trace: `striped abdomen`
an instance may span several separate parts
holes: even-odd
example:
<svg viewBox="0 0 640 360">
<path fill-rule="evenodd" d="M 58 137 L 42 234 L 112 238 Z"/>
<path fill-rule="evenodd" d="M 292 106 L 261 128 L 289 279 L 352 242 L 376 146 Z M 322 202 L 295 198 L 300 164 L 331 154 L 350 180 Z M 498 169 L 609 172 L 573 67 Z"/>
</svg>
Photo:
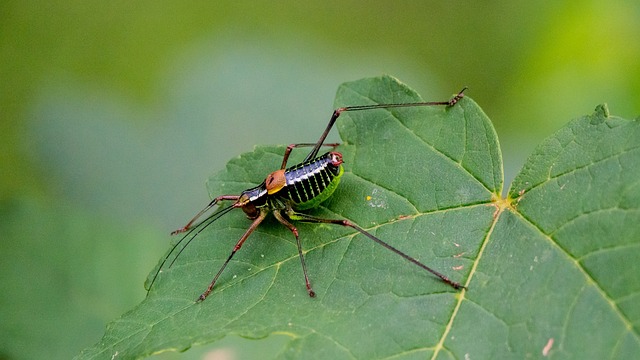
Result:
<svg viewBox="0 0 640 360">
<path fill-rule="evenodd" d="M 301 210 L 312 208 L 317 206 L 326 199 L 331 196 L 338 184 L 343 171 L 342 162 L 342 155 L 337 152 L 329 152 L 323 155 L 292 167 L 285 170 L 286 186 L 278 193 L 293 202 L 294 208 Z"/>
</svg>

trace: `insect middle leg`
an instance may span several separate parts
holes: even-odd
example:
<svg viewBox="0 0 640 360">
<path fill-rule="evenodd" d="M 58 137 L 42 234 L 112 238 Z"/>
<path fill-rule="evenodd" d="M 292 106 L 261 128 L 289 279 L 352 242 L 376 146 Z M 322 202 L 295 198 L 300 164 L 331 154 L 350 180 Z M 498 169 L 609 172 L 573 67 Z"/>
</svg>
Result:
<svg viewBox="0 0 640 360">
<path fill-rule="evenodd" d="M 292 224 L 282 215 L 280 211 L 274 211 L 273 213 L 277 220 L 288 228 L 292 232 L 295 237 L 299 255 L 303 271 L 307 291 L 310 297 L 315 297 L 316 295 L 311 286 L 308 276 L 305 262 L 300 241 L 298 231 L 296 227 Z"/>
</svg>

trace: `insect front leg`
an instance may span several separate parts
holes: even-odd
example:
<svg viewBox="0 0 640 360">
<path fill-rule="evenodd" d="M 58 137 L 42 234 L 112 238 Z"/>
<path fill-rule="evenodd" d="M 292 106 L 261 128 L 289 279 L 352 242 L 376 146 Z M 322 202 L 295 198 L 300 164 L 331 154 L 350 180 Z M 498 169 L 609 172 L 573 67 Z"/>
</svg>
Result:
<svg viewBox="0 0 640 360">
<path fill-rule="evenodd" d="M 215 198 L 204 208 L 199 212 L 183 227 L 178 229 L 171 232 L 171 235 L 174 235 L 188 231 L 192 228 L 194 222 L 198 219 L 205 213 L 215 206 L 221 201 L 237 201 L 240 197 L 236 195 L 224 195 Z"/>
<path fill-rule="evenodd" d="M 204 301 L 206 298 L 212 291 L 219 277 L 235 254 L 242 246 L 246 240 L 255 230 L 259 225 L 265 218 L 268 213 L 267 211 L 261 211 L 256 219 L 255 219 L 247 230 L 237 242 L 232 251 L 219 270 L 208 287 L 205 292 L 202 293 L 196 301 L 199 302 Z"/>
<path fill-rule="evenodd" d="M 185 227 L 188 232 L 180 240 L 175 243 L 162 261 L 152 279 L 148 287 L 148 291 L 149 293 L 158 276 L 171 256 L 178 247 L 188 238 L 185 245 L 180 249 L 169 265 L 169 269 L 187 247 L 201 232 L 218 219 L 237 207 L 238 202 L 235 203 L 212 214 L 195 226 L 189 228 Z M 210 208 L 211 204 L 206 209 Z"/>
</svg>

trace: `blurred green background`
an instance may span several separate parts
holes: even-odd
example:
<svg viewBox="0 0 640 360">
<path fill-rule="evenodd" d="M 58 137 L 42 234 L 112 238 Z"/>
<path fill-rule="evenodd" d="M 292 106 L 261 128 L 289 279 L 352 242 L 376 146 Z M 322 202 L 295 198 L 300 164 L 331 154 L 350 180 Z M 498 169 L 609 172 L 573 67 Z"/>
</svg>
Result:
<svg viewBox="0 0 640 360">
<path fill-rule="evenodd" d="M 206 1 L 4 1 L 0 6 L 0 359 L 69 358 L 99 340 L 106 324 L 145 298 L 144 279 L 168 246 L 170 231 L 182 225 L 209 200 L 203 183 L 209 175 L 222 169 L 227 160 L 258 145 L 316 141 L 331 113 L 334 94 L 340 83 L 385 73 L 396 76 L 430 100 L 444 100 L 464 86 L 494 122 L 501 141 L 508 184 L 536 144 L 571 119 L 592 112 L 597 104 L 607 102 L 612 113 L 629 119 L 640 116 L 640 1 L 465 2 L 355 1 L 325 2 L 321 5 L 290 1 L 217 3 Z M 250 341 L 231 336 L 211 347 L 201 347 L 182 354 L 163 354 L 161 358 L 237 358 L 277 356 L 286 339 L 276 336 L 264 341 Z"/>
</svg>

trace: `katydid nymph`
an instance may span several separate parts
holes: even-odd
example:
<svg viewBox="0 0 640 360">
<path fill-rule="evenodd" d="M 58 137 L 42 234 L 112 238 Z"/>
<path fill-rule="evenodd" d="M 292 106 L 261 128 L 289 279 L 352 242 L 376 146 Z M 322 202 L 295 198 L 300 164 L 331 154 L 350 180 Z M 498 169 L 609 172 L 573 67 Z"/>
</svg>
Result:
<svg viewBox="0 0 640 360">
<path fill-rule="evenodd" d="M 232 210 L 239 207 L 252 222 L 244 233 L 239 239 L 205 291 L 198 297 L 197 302 L 204 301 L 214 289 L 218 279 L 234 256 L 249 237 L 270 213 L 282 224 L 290 230 L 295 239 L 307 293 L 312 298 L 316 296 L 309 278 L 298 230 L 292 221 L 321 224 L 332 224 L 350 228 L 388 249 L 410 262 L 434 275 L 442 281 L 455 289 L 464 289 L 463 285 L 450 279 L 442 273 L 437 271 L 375 236 L 349 220 L 322 218 L 303 212 L 317 207 L 331 196 L 337 187 L 344 172 L 342 153 L 333 150 L 340 144 L 334 143 L 325 144 L 325 139 L 342 113 L 378 109 L 427 106 L 438 106 L 453 107 L 464 95 L 465 88 L 447 101 L 377 104 L 340 107 L 334 111 L 324 131 L 316 143 L 291 144 L 285 150 L 282 163 L 279 169 L 270 173 L 260 185 L 243 191 L 238 195 L 219 195 L 182 227 L 171 234 L 186 233 L 173 247 L 161 263 L 149 286 L 149 290 L 173 252 L 188 238 L 168 266 L 172 265 L 193 239 L 212 223 Z M 287 167 L 287 161 L 294 148 L 311 147 L 311 150 L 302 162 L 296 165 Z M 215 211 L 198 223 L 197 221 L 215 207 L 225 202 L 232 203 Z M 330 147 L 332 150 L 318 156 L 321 147 Z"/>
</svg>

